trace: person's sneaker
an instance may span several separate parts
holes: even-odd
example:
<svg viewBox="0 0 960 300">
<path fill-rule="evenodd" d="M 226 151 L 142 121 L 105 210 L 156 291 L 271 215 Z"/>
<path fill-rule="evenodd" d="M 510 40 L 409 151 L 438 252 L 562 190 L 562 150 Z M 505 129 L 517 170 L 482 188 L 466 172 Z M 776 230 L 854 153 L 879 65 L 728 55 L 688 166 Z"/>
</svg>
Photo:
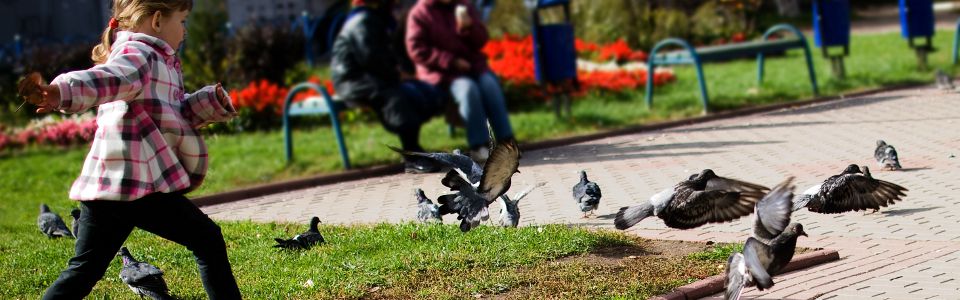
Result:
<svg viewBox="0 0 960 300">
<path fill-rule="evenodd" d="M 413 158 L 409 158 L 404 160 L 404 169 L 406 173 L 420 174 L 425 173 L 432 173 L 440 171 L 441 168 L 428 159 L 415 157 Z"/>
<path fill-rule="evenodd" d="M 481 165 L 483 165 L 487 160 L 489 158 L 490 150 L 487 146 L 481 146 L 471 151 L 470 156 L 474 161 Z"/>
</svg>

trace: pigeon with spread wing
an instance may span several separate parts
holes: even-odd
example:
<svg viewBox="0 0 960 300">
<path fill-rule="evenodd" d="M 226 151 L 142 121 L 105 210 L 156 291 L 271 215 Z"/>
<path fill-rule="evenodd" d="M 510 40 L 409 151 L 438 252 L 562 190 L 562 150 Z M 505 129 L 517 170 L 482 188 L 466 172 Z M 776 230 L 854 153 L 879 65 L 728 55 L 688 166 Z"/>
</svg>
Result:
<svg viewBox="0 0 960 300">
<path fill-rule="evenodd" d="M 717 176 L 711 169 L 705 169 L 701 173 L 692 175 L 672 188 L 666 189 L 654 195 L 648 200 L 638 205 L 621 208 L 615 218 L 615 228 L 623 230 L 629 228 L 646 218 L 652 216 L 656 216 L 663 220 L 666 226 L 678 229 L 689 229 L 698 227 L 708 223 L 716 223 L 732 221 L 752 213 L 756 204 L 765 194 L 769 189 L 763 186 L 738 180 Z"/>
<path fill-rule="evenodd" d="M 795 199 L 793 206 L 794 211 L 805 208 L 812 212 L 827 214 L 831 214 L 870 209 L 875 211 L 901 200 L 906 194 L 907 189 L 896 184 L 882 180 L 874 179 L 866 165 L 861 168 L 854 164 L 850 164 L 841 174 L 832 176 L 827 179 L 820 184 L 810 187 Z"/>
<path fill-rule="evenodd" d="M 526 196 L 536 188 L 545 185 L 545 182 L 541 182 L 515 194 L 513 199 L 511 199 L 505 194 L 500 197 L 499 198 L 501 206 L 500 217 L 500 225 L 504 227 L 518 227 L 520 216 L 518 204 L 520 200 Z"/>
<path fill-rule="evenodd" d="M 439 196 L 438 199 L 441 214 L 456 213 L 461 221 L 460 229 L 465 232 L 478 226 L 480 222 L 489 218 L 488 206 L 507 191 L 510 187 L 513 174 L 518 172 L 520 153 L 519 149 L 515 141 L 506 142 L 496 145 L 484 166 L 480 180 L 475 184 L 470 180 L 469 175 L 459 168 L 455 168 L 448 172 L 441 182 L 445 186 L 457 193 Z"/>
</svg>

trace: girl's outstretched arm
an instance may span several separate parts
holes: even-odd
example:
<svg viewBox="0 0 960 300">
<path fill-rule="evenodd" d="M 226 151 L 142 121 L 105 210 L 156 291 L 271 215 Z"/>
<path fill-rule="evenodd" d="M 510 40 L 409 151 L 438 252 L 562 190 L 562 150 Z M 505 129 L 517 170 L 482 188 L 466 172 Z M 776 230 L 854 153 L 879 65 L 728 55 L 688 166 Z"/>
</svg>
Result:
<svg viewBox="0 0 960 300">
<path fill-rule="evenodd" d="M 221 84 L 204 87 L 193 93 L 185 95 L 183 104 L 181 107 L 181 114 L 194 128 L 215 122 L 222 122 L 227 121 L 237 115 L 229 97 L 223 90 Z"/>
<path fill-rule="evenodd" d="M 65 113 L 75 113 L 82 112 L 94 106 L 118 100 L 132 100 L 142 92 L 150 76 L 150 61 L 158 58 L 155 52 L 145 52 L 137 47 L 130 45 L 123 47 L 121 54 L 113 57 L 105 63 L 93 67 L 89 69 L 60 74 L 50 84 L 59 87 L 60 95 L 60 101 L 59 110 Z"/>
</svg>

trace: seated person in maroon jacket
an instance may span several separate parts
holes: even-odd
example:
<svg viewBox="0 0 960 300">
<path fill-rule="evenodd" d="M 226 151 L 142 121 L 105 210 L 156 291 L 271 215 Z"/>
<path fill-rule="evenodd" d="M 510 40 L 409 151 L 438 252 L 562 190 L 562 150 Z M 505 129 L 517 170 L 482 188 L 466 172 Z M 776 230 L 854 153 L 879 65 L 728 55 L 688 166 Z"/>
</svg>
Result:
<svg viewBox="0 0 960 300">
<path fill-rule="evenodd" d="M 332 52 L 332 78 L 339 98 L 371 107 L 377 114 L 385 129 L 398 135 L 403 149 L 411 151 L 424 151 L 419 142 L 419 135 L 422 125 L 439 112 L 441 107 L 440 98 L 431 85 L 413 79 L 405 81 L 401 73 L 401 64 L 399 53 L 393 44 L 397 40 L 392 37 L 397 26 L 392 13 L 395 0 L 353 0 L 353 8 L 335 41 Z M 406 172 L 418 173 L 439 171 L 439 167 L 428 160 L 414 157 L 404 159 Z"/>
<path fill-rule="evenodd" d="M 485 161 L 489 154 L 489 134 L 487 128 L 488 121 L 497 140 L 504 141 L 513 139 L 514 135 L 508 116 L 503 92 L 497 79 L 489 69 L 486 55 L 481 51 L 488 40 L 488 33 L 474 5 L 470 5 L 466 0 L 420 0 L 411 10 L 407 19 L 406 45 L 410 56 L 416 66 L 417 75 L 419 79 L 436 86 L 442 91 L 448 91 L 459 106 L 459 111 L 465 122 L 467 131 L 467 138 L 474 160 Z"/>
</svg>

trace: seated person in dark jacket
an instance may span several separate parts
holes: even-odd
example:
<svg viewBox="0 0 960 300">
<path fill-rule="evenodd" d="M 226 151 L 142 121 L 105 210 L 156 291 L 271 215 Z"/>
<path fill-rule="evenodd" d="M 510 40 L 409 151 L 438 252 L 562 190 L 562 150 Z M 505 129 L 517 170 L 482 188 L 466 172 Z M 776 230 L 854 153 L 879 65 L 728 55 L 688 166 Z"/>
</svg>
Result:
<svg viewBox="0 0 960 300">
<path fill-rule="evenodd" d="M 393 36 L 398 24 L 392 14 L 395 0 L 353 0 L 353 8 L 335 41 L 332 52 L 332 78 L 339 98 L 371 107 L 377 114 L 385 129 L 398 135 L 403 149 L 411 151 L 425 151 L 418 142 L 421 126 L 440 111 L 441 105 L 439 94 L 428 84 L 415 80 L 405 80 L 401 74 L 401 60 L 400 53 L 393 44 L 397 39 Z M 439 167 L 427 160 L 416 158 L 405 158 L 404 164 L 407 172 L 419 173 L 439 171 Z"/>
</svg>

